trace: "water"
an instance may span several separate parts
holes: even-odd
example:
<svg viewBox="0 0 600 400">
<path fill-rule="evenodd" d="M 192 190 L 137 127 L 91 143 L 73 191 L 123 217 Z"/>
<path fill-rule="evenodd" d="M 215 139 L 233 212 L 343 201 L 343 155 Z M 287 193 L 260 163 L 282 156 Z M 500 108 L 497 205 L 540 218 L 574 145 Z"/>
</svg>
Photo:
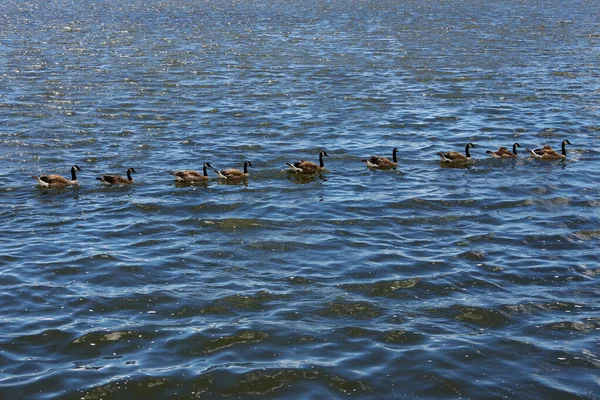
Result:
<svg viewBox="0 0 600 400">
<path fill-rule="evenodd" d="M 600 25 L 597 1 L 547 2 L 357 1 L 129 1 L 7 0 L 0 3 L 0 317 L 0 397 L 29 399 L 238 398 L 464 398 L 599 399 L 598 302 L 600 76 L 598 72 Z M 246 159 L 253 162 L 248 185 L 176 185 L 167 171 L 200 167 L 207 161 L 217 168 L 241 167 Z M 484 152 L 518 142 L 524 147 L 555 146 L 569 138 L 567 162 L 541 162 L 522 155 L 517 161 L 492 160 Z M 72 164 L 79 164 L 81 187 L 58 190 L 39 189 L 30 175 L 57 173 L 68 176 Z M 328 172 L 312 179 L 301 180 L 285 172 L 285 162 L 316 159 L 326 149 Z M 470 141 L 476 162 L 469 168 L 441 168 L 436 152 L 462 149 Z M 399 147 L 400 163 L 396 171 L 368 171 L 360 159 L 373 154 L 391 156 L 392 147 Z M 107 173 L 124 173 L 131 166 L 137 170 L 133 187 L 103 187 L 94 177 Z"/>
</svg>

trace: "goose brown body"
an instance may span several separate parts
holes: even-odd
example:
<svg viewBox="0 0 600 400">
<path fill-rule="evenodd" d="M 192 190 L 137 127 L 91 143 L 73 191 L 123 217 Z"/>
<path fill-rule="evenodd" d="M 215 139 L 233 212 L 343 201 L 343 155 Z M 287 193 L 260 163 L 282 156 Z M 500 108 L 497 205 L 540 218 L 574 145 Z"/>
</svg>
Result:
<svg viewBox="0 0 600 400">
<path fill-rule="evenodd" d="M 396 167 L 398 163 L 397 158 L 397 153 L 398 149 L 394 147 L 392 157 L 393 161 L 390 161 L 388 158 L 380 156 L 371 156 L 370 158 L 361 160 L 361 161 L 366 163 L 367 167 L 375 169 L 391 169 Z"/>
<path fill-rule="evenodd" d="M 556 160 L 565 159 L 567 154 L 566 153 L 566 145 L 571 144 L 567 139 L 563 140 L 561 145 L 562 153 L 559 153 L 550 146 L 545 144 L 542 148 L 534 149 L 535 150 L 525 149 L 535 158 L 546 160 Z"/>
<path fill-rule="evenodd" d="M 305 174 L 315 174 L 324 171 L 325 169 L 323 158 L 323 156 L 329 156 L 325 151 L 321 151 L 319 157 L 319 165 L 309 161 L 302 160 L 298 162 L 292 163 L 285 163 L 295 172 Z"/>
<path fill-rule="evenodd" d="M 69 186 L 74 186 L 79 185 L 76 175 L 76 171 L 82 170 L 76 165 L 71 166 L 71 180 L 68 179 L 60 175 L 55 174 L 36 176 L 31 176 L 37 180 L 39 185 L 43 187 L 52 188 L 59 188 Z"/>
<path fill-rule="evenodd" d="M 449 163 L 466 163 L 470 161 L 471 157 L 468 149 L 475 147 L 475 145 L 471 143 L 468 143 L 465 148 L 465 154 L 456 151 L 442 152 L 438 152 L 437 155 L 440 156 L 442 162 Z"/>
<path fill-rule="evenodd" d="M 100 181 L 104 184 L 109 185 L 132 184 L 134 181 L 131 175 L 132 172 L 136 173 L 135 168 L 129 168 L 127 171 L 127 179 L 119 175 L 103 175 L 95 179 Z"/>
<path fill-rule="evenodd" d="M 496 158 L 516 158 L 518 157 L 516 148 L 521 147 L 519 143 L 514 143 L 512 152 L 511 152 L 505 147 L 500 147 L 495 153 L 489 150 L 485 152 L 490 155 L 491 157 Z"/>
<path fill-rule="evenodd" d="M 244 164 L 243 171 L 236 169 L 228 169 L 217 171 L 218 170 L 213 170 L 218 174 L 219 178 L 228 180 L 229 181 L 236 181 L 246 179 L 249 177 L 248 167 L 253 167 L 250 161 L 246 161 Z"/>
<path fill-rule="evenodd" d="M 195 170 L 181 170 L 173 172 L 168 172 L 174 176 L 177 181 L 186 182 L 198 182 L 207 181 L 209 178 L 207 171 L 207 168 L 214 168 L 208 163 L 204 163 L 203 168 L 203 174 Z"/>
</svg>

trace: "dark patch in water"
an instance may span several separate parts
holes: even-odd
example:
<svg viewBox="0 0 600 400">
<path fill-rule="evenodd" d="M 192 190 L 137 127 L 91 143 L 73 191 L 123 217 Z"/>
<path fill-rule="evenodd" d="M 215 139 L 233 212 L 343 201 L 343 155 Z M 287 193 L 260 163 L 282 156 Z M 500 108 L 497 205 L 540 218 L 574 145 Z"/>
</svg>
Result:
<svg viewBox="0 0 600 400">
<path fill-rule="evenodd" d="M 353 302 L 339 299 L 326 305 L 319 313 L 322 317 L 330 317 L 334 318 L 341 317 L 351 317 L 361 319 L 370 319 L 378 317 L 382 314 L 382 310 L 378 307 L 369 302 L 359 301 Z"/>
<path fill-rule="evenodd" d="M 213 340 L 209 341 L 206 345 L 204 352 L 208 354 L 225 348 L 240 344 L 251 343 L 257 343 L 269 337 L 268 333 L 252 331 L 246 330 L 248 331 L 242 331 L 230 336 L 221 337 Z"/>
<path fill-rule="evenodd" d="M 363 292 L 370 296 L 391 296 L 396 292 L 403 289 L 407 289 L 415 287 L 419 282 L 421 278 L 412 278 L 403 280 L 383 281 L 377 282 L 370 284 L 348 284 L 340 285 L 344 290 Z"/>
</svg>

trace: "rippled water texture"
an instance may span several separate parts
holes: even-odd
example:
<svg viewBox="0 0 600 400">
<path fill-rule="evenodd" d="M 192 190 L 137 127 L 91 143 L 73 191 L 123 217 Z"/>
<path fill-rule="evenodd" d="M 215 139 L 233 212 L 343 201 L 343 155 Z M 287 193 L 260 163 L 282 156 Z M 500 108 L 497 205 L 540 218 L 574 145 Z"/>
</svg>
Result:
<svg viewBox="0 0 600 400">
<path fill-rule="evenodd" d="M 600 366 L 599 342 L 600 148 L 600 15 L 597 1 L 367 1 L 2 0 L 0 12 L 0 397 L 8 399 L 375 398 L 598 399 Z M 210 164 L 217 168 L 240 168 L 247 159 L 253 163 L 247 184 L 224 184 L 213 178 L 206 184 L 177 184 L 167 172 Z M 72 164 L 80 166 L 80 188 L 41 189 L 30 176 L 50 172 L 68 176 Z M 306 179 L 286 172 L 286 161 L 316 160 L 324 149 L 327 172 Z M 571 141 L 565 162 L 532 160 L 523 149 L 549 144 L 559 149 L 563 138 Z M 463 149 L 471 141 L 474 161 L 468 168 L 443 168 L 435 153 Z M 393 171 L 369 171 L 360 160 L 372 154 L 389 156 L 398 146 L 399 166 Z M 128 167 L 137 169 L 133 186 L 104 187 L 94 178 L 105 173 L 125 174 Z M 522 144 L 517 161 L 491 160 L 485 151 Z"/>
</svg>

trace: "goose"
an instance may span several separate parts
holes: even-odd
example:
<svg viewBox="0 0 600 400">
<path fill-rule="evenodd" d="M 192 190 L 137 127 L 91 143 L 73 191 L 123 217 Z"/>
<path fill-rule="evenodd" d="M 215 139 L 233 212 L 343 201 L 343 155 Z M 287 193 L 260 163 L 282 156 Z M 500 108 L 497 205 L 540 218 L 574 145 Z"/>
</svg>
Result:
<svg viewBox="0 0 600 400">
<path fill-rule="evenodd" d="M 549 160 L 562 159 L 566 159 L 566 146 L 567 144 L 571 145 L 570 141 L 566 139 L 562 141 L 562 155 L 553 149 L 550 145 L 545 145 L 541 148 L 535 149 L 534 150 L 526 149 L 534 158 Z"/>
<path fill-rule="evenodd" d="M 466 163 L 470 161 L 471 157 L 469 151 L 470 148 L 474 148 L 476 146 L 472 143 L 468 143 L 465 148 L 465 155 L 457 151 L 441 152 L 436 153 L 440 156 L 442 162 L 449 163 Z"/>
<path fill-rule="evenodd" d="M 325 169 L 323 160 L 323 156 L 329 156 L 325 151 L 321 151 L 319 157 L 319 165 L 309 161 L 302 160 L 298 162 L 293 163 L 286 163 L 290 168 L 294 172 L 305 174 L 313 174 L 324 171 Z"/>
<path fill-rule="evenodd" d="M 381 169 L 391 169 L 396 167 L 398 163 L 397 158 L 397 153 L 398 149 L 394 147 L 393 152 L 393 161 L 390 161 L 388 158 L 379 156 L 371 156 L 368 160 L 367 158 L 360 161 L 365 162 L 368 168 Z"/>
<path fill-rule="evenodd" d="M 491 157 L 496 158 L 516 158 L 518 157 L 516 148 L 521 147 L 519 143 L 514 143 L 512 152 L 510 152 L 507 148 L 503 147 L 500 147 L 495 153 L 489 150 L 485 152 L 490 155 Z"/>
<path fill-rule="evenodd" d="M 246 179 L 249 177 L 248 166 L 253 167 L 250 161 L 246 161 L 243 168 L 243 172 L 237 169 L 227 169 L 219 171 L 213 168 L 213 171 L 215 171 L 220 179 L 224 179 L 230 181 L 234 181 Z"/>
<path fill-rule="evenodd" d="M 109 185 L 132 184 L 134 181 L 131 176 L 131 172 L 136 173 L 135 168 L 129 168 L 127 171 L 127 179 L 119 175 L 103 175 L 95 178 L 104 184 Z"/>
<path fill-rule="evenodd" d="M 169 174 L 173 175 L 176 181 L 185 182 L 194 182 L 207 181 L 209 178 L 207 172 L 207 168 L 213 169 L 210 163 L 206 162 L 203 166 L 203 173 L 193 170 L 182 170 L 173 172 L 169 172 Z"/>
<path fill-rule="evenodd" d="M 76 165 L 71 166 L 71 180 L 59 175 L 53 174 L 49 175 L 33 176 L 32 177 L 37 180 L 40 186 L 48 188 L 58 188 L 65 187 L 71 185 L 75 186 L 79 185 L 76 175 L 76 171 L 82 170 Z"/>
</svg>

